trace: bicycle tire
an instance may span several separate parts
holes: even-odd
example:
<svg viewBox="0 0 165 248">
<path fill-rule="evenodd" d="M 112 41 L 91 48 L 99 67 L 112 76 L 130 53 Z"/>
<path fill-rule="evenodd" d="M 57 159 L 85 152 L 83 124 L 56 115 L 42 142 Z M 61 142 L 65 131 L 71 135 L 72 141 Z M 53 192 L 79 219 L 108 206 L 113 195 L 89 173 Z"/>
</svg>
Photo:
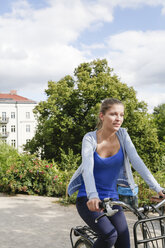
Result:
<svg viewBox="0 0 165 248">
<path fill-rule="evenodd" d="M 85 239 L 81 237 L 81 238 L 78 239 L 75 244 L 74 248 L 92 248 L 93 246 L 91 242 L 87 240 L 85 240 Z"/>
</svg>

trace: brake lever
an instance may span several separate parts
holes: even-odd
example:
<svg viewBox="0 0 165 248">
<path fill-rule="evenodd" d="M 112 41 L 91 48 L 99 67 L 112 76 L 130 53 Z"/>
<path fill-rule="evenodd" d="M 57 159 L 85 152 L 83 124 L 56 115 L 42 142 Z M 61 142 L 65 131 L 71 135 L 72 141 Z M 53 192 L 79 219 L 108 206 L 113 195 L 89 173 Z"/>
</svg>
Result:
<svg viewBox="0 0 165 248">
<path fill-rule="evenodd" d="M 104 211 L 107 211 L 102 215 L 100 216 L 95 219 L 95 223 L 97 223 L 99 219 L 105 216 L 111 217 L 112 216 L 118 212 L 118 209 L 112 209 L 109 203 L 109 201 L 105 201 L 100 204 L 101 208 L 104 208 Z"/>
<path fill-rule="evenodd" d="M 106 216 L 106 213 L 102 214 L 104 215 L 101 215 L 95 219 L 95 223 L 98 223 L 98 220 L 103 217 Z"/>
<path fill-rule="evenodd" d="M 106 208 L 106 212 L 107 210 L 106 215 L 110 217 L 117 213 L 118 211 L 118 209 L 112 209 L 108 202 L 105 202 Z"/>
</svg>

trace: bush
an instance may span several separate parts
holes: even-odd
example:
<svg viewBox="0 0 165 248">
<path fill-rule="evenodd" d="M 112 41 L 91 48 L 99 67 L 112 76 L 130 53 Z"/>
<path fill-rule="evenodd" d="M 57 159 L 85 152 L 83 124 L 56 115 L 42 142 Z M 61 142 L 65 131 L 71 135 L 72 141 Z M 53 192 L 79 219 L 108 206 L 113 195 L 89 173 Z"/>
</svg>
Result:
<svg viewBox="0 0 165 248">
<path fill-rule="evenodd" d="M 80 163 L 81 157 L 79 154 L 74 155 L 73 150 L 69 148 L 68 151 L 67 155 L 62 148 L 61 150 L 60 148 L 61 152 L 61 163 L 57 167 L 63 170 L 63 172 L 61 176 L 61 180 L 64 184 L 65 181 L 65 195 L 62 200 L 62 202 L 66 204 L 69 203 L 75 203 L 76 195 L 78 194 L 73 194 L 75 195 L 68 198 L 68 185 L 71 178 L 74 172 L 77 168 Z"/>
<path fill-rule="evenodd" d="M 64 173 L 57 168 L 57 164 L 55 162 L 49 163 L 45 160 L 41 160 L 33 155 L 23 154 L 19 154 L 16 150 L 9 146 L 1 143 L 0 148 L 0 191 L 8 193 L 22 193 L 42 195 L 51 196 L 60 196 L 65 195 L 66 188 L 65 179 L 66 173 Z"/>
<path fill-rule="evenodd" d="M 152 196 L 156 195 L 156 193 L 148 187 L 148 186 L 145 182 L 136 171 L 135 173 L 134 171 L 134 175 L 135 181 L 139 187 L 139 192 L 138 196 L 139 204 L 140 205 L 151 203 L 152 202 L 150 200 Z M 160 170 L 155 173 L 152 173 L 155 178 L 161 186 L 161 187 L 165 188 L 165 168 Z"/>
<path fill-rule="evenodd" d="M 163 170 L 164 167 L 165 169 L 165 156 L 162 156 L 161 161 L 161 169 Z"/>
</svg>

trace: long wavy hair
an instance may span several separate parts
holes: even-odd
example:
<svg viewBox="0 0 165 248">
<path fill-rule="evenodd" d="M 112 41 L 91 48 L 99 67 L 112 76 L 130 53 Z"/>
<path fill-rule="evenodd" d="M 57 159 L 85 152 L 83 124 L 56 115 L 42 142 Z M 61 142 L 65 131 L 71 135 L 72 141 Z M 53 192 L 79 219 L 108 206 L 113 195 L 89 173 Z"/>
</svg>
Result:
<svg viewBox="0 0 165 248">
<path fill-rule="evenodd" d="M 113 106 L 111 105 L 117 104 L 121 105 L 125 106 L 124 105 L 120 100 L 113 98 L 107 98 L 105 99 L 104 99 L 102 103 L 100 108 L 100 112 L 98 113 L 102 112 L 101 113 L 105 114 L 107 110 L 108 110 Z M 96 127 L 97 129 L 101 129 L 102 125 L 102 121 L 98 115 L 98 119 Z"/>
</svg>

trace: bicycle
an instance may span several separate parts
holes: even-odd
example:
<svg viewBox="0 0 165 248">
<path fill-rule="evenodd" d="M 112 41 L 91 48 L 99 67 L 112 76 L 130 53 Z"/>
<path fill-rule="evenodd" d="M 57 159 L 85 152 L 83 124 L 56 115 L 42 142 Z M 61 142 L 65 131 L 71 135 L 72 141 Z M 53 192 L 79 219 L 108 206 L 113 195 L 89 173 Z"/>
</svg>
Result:
<svg viewBox="0 0 165 248">
<path fill-rule="evenodd" d="M 159 203 L 155 205 L 152 204 L 137 208 L 136 207 L 132 207 L 128 204 L 121 201 L 113 201 L 109 198 L 105 198 L 102 202 L 100 206 L 101 209 L 104 209 L 104 213 L 95 220 L 96 222 L 104 216 L 111 216 L 119 210 L 112 210 L 113 205 L 118 205 L 124 208 L 123 209 L 131 211 L 138 219 L 133 226 L 133 230 L 134 242 L 135 248 L 141 247 L 146 248 L 165 248 L 165 217 L 164 213 L 165 203 L 165 199 Z M 70 234 L 70 239 L 72 248 L 92 248 L 94 243 L 98 236 L 94 231 L 92 231 L 90 227 L 86 226 L 78 226 L 71 228 Z M 157 213 L 159 216 L 149 217 L 149 213 Z M 73 236 L 79 237 L 74 244 L 73 240 Z M 139 232 L 142 233 L 139 238 Z"/>
</svg>

